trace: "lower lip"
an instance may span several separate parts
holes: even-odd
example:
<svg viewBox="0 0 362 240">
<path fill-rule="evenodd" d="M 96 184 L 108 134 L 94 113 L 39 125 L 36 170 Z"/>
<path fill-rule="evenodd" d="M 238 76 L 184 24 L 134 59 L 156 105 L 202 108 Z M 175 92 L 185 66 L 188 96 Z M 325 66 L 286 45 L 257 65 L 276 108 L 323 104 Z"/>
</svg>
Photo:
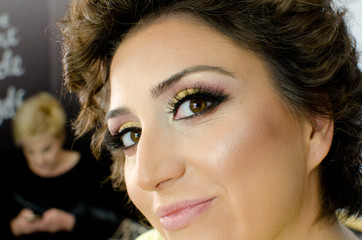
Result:
<svg viewBox="0 0 362 240">
<path fill-rule="evenodd" d="M 183 228 L 191 224 L 191 222 L 211 207 L 214 199 L 210 199 L 210 200 L 205 201 L 198 204 L 187 207 L 179 210 L 160 218 L 160 221 L 163 228 L 167 231 L 175 231 Z"/>
</svg>

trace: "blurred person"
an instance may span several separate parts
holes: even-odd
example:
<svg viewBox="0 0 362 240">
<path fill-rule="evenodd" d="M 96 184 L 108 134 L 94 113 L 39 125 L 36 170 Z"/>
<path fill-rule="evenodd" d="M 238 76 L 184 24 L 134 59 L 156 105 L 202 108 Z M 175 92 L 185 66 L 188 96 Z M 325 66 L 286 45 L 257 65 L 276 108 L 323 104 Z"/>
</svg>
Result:
<svg viewBox="0 0 362 240">
<path fill-rule="evenodd" d="M 49 93 L 41 92 L 25 100 L 18 109 L 13 121 L 13 137 L 16 145 L 21 148 L 25 157 L 24 162 L 9 160 L 15 163 L 12 169 L 7 173 L 5 198 L 6 198 L 5 214 L 1 218 L 2 229 L 6 229 L 5 239 L 83 239 L 87 238 L 98 239 L 109 239 L 122 220 L 112 209 L 111 206 L 106 207 L 100 202 L 101 193 L 98 166 L 95 160 L 85 158 L 80 152 L 64 149 L 66 118 L 65 111 L 58 101 Z"/>
</svg>

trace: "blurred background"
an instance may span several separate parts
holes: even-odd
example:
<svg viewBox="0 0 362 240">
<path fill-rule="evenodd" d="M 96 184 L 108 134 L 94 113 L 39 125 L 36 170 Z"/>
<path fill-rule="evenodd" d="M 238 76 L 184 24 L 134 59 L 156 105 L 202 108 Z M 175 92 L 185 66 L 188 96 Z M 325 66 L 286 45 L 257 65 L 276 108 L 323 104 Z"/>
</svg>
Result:
<svg viewBox="0 0 362 240">
<path fill-rule="evenodd" d="M 62 82 L 61 61 L 61 57 L 59 39 L 59 33 L 57 29 L 56 22 L 64 13 L 67 0 L 0 0 L 0 152 L 1 166 L 14 159 L 19 150 L 14 147 L 11 134 L 11 120 L 16 112 L 16 108 L 21 104 L 24 99 L 40 91 L 47 91 L 58 97 L 67 111 L 68 119 L 72 119 L 78 110 L 78 105 L 76 99 L 69 94 L 64 95 Z M 84 152 L 89 152 L 88 143 L 73 143 L 73 138 L 71 129 L 68 123 L 66 147 L 74 146 L 80 148 L 84 148 Z"/>
<path fill-rule="evenodd" d="M 77 114 L 79 107 L 76 97 L 67 92 L 63 85 L 62 80 L 60 37 L 56 23 L 63 15 L 67 6 L 67 0 L 0 0 L 0 158 L 1 194 L 3 194 L 6 173 L 12 164 L 23 161 L 22 151 L 14 146 L 11 128 L 11 120 L 14 116 L 17 109 L 25 99 L 41 91 L 49 92 L 59 99 L 66 111 L 68 120 L 66 135 L 65 148 L 81 152 L 82 156 L 95 161 L 90 152 L 90 136 L 75 140 L 71 126 L 71 121 Z M 114 191 L 110 182 L 103 185 L 102 196 L 108 206 L 113 206 L 119 216 L 127 218 L 137 219 L 134 214 L 130 212 L 124 192 Z M 107 155 L 101 159 L 101 179 L 105 179 L 110 173 L 109 169 L 111 161 Z"/>
</svg>

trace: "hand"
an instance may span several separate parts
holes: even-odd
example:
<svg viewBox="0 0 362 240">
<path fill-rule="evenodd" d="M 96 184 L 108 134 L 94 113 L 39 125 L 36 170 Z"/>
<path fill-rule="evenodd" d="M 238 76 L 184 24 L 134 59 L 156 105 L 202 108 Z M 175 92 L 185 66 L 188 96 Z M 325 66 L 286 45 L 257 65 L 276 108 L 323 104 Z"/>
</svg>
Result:
<svg viewBox="0 0 362 240">
<path fill-rule="evenodd" d="M 46 211 L 41 218 L 33 221 L 28 221 L 35 215 L 32 211 L 28 209 L 24 209 L 20 212 L 18 216 L 11 221 L 11 229 L 14 235 L 17 236 L 28 234 L 31 234 L 37 232 L 46 232 L 53 233 L 61 231 L 70 231 L 74 228 L 75 222 L 75 217 L 71 214 L 61 210 L 53 208 Z"/>
<path fill-rule="evenodd" d="M 68 231 L 68 232 L 73 230 L 75 223 L 75 219 L 74 215 L 71 214 L 62 210 L 54 208 L 52 208 L 43 213 L 43 214 L 42 218 L 34 222 L 38 225 L 37 226 L 38 231 L 44 232 L 48 232 L 53 233 L 61 231 Z"/>
<path fill-rule="evenodd" d="M 11 230 L 14 235 L 17 236 L 29 234 L 31 234 L 38 231 L 37 228 L 36 224 L 34 224 L 37 220 L 37 216 L 34 212 L 29 209 L 24 209 L 23 208 L 15 218 L 11 220 L 10 225 Z"/>
</svg>

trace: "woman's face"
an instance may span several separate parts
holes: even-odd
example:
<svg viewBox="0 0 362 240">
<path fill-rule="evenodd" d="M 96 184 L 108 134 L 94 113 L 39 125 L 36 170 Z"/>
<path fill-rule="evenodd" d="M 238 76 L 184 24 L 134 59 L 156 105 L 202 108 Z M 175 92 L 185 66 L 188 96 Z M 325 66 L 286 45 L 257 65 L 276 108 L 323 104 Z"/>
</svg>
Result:
<svg viewBox="0 0 362 240">
<path fill-rule="evenodd" d="M 114 136 L 111 140 L 113 147 L 123 148 L 125 155 L 125 181 L 130 198 L 159 232 L 169 239 L 271 239 L 292 226 L 301 215 L 300 210 L 305 202 L 305 191 L 308 187 L 306 164 L 307 140 L 310 136 L 310 124 L 292 113 L 272 86 L 272 81 L 263 61 L 251 52 L 236 46 L 233 42 L 199 22 L 185 16 L 178 16 L 143 27 L 133 33 L 119 46 L 112 63 L 110 75 L 111 90 L 110 111 L 107 116 L 109 129 Z"/>
<path fill-rule="evenodd" d="M 62 148 L 63 140 L 62 138 L 55 138 L 47 134 L 38 137 L 32 138 L 24 142 L 22 147 L 24 155 L 31 170 L 35 173 L 41 176 L 46 176 L 51 175 L 58 168 L 59 164 L 59 154 Z"/>
</svg>

